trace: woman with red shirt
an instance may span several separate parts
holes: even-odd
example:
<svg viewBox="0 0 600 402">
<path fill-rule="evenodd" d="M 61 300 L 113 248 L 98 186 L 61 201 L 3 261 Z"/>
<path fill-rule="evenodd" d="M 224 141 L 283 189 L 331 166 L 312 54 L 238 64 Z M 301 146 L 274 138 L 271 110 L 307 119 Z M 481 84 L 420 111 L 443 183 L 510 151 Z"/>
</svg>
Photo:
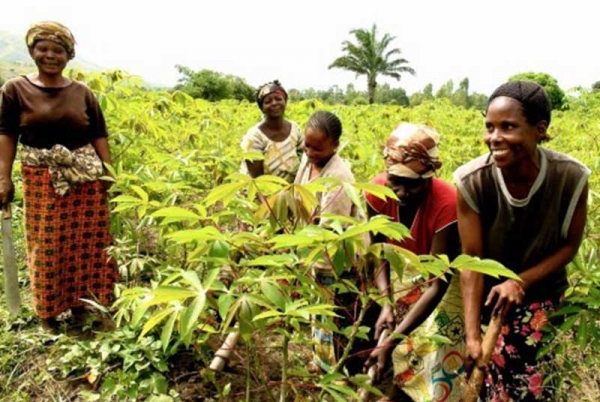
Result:
<svg viewBox="0 0 600 402">
<path fill-rule="evenodd" d="M 387 367 L 390 355 L 393 355 L 395 390 L 391 393 L 392 400 L 458 400 L 460 393 L 458 389 L 459 376 L 463 369 L 461 355 L 454 349 L 462 343 L 462 322 L 458 281 L 432 277 L 429 286 L 420 286 L 414 282 L 417 272 L 407 267 L 404 271 L 404 277 L 399 279 L 400 285 L 398 291 L 392 293 L 391 286 L 389 262 L 385 261 L 377 268 L 375 281 L 382 294 L 395 302 L 395 308 L 389 302 L 384 305 L 376 325 L 375 333 L 376 339 L 386 327 L 394 332 L 372 353 L 365 366 L 376 365 L 379 377 Z M 384 152 L 386 171 L 373 179 L 374 184 L 384 185 L 392 189 L 398 199 L 380 199 L 370 194 L 366 194 L 369 216 L 384 215 L 410 229 L 411 237 L 398 242 L 380 235 L 373 238 L 374 242 L 389 243 L 405 248 L 418 255 L 428 254 L 453 256 L 459 251 L 456 209 L 456 192 L 453 186 L 433 176 L 441 166 L 438 149 L 439 135 L 434 129 L 427 126 L 403 123 L 388 138 Z M 448 346 L 438 344 L 416 347 L 417 341 L 409 340 L 400 344 L 401 335 L 409 336 L 418 326 L 421 332 L 440 333 L 452 340 L 453 344 Z M 442 359 L 449 362 L 443 369 L 450 374 L 440 382 L 438 376 Z M 434 319 L 441 313 L 450 318 L 442 325 Z M 439 310 L 432 314 L 437 305 Z M 428 322 L 421 326 L 429 316 Z M 446 292 L 451 282 L 450 291 Z"/>
</svg>

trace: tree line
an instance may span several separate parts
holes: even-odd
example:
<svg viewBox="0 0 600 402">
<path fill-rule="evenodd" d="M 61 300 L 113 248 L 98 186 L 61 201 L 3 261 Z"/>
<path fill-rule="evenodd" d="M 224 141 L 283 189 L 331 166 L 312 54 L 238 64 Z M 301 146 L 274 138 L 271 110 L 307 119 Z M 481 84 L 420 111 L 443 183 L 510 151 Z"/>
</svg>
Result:
<svg viewBox="0 0 600 402">
<path fill-rule="evenodd" d="M 466 108 L 486 109 L 487 95 L 471 91 L 468 77 L 461 80 L 456 87 L 453 81 L 449 80 L 434 92 L 433 84 L 426 85 L 423 90 L 408 96 L 403 88 L 387 84 L 379 85 L 378 79 L 382 76 L 390 77 L 399 81 L 403 74 L 417 74 L 409 64 L 409 60 L 403 59 L 401 49 L 390 46 L 396 38 L 386 33 L 378 35 L 377 26 L 373 25 L 370 29 L 357 29 L 350 31 L 355 41 L 347 40 L 342 43 L 342 55 L 332 62 L 328 69 L 336 68 L 354 72 L 357 76 L 365 76 L 367 83 L 367 91 L 358 91 L 351 83 L 344 89 L 334 85 L 326 90 L 316 90 L 312 88 L 302 90 L 294 89 L 289 90 L 290 100 L 318 99 L 326 103 L 351 105 L 379 103 L 384 104 L 394 104 L 402 106 L 416 106 L 431 99 L 446 99 L 455 105 Z M 196 72 L 189 68 L 177 65 L 181 77 L 176 88 L 194 97 L 214 101 L 222 99 L 232 99 L 253 101 L 255 89 L 242 78 L 204 69 Z M 566 96 L 555 78 L 546 73 L 528 72 L 511 76 L 508 81 L 527 80 L 535 82 L 544 87 L 549 95 L 554 109 L 563 109 L 566 105 Z M 594 92 L 600 90 L 600 81 L 593 85 Z"/>
<path fill-rule="evenodd" d="M 328 104 L 363 105 L 373 103 L 378 104 L 397 105 L 407 107 L 417 106 L 426 101 L 438 99 L 445 99 L 457 106 L 482 110 L 486 108 L 488 95 L 471 91 L 469 78 L 467 77 L 456 83 L 451 79 L 438 88 L 434 88 L 432 83 L 427 84 L 422 90 L 409 95 L 400 86 L 394 87 L 387 83 L 378 86 L 373 95 L 373 102 L 371 102 L 369 90 L 364 91 L 356 89 L 353 84 L 348 84 L 345 89 L 337 85 L 333 85 L 327 89 L 288 89 L 290 101 L 297 101 L 315 99 Z M 173 89 L 182 91 L 193 97 L 213 101 L 228 99 L 254 101 L 255 88 L 250 85 L 242 78 L 205 69 L 198 71 L 194 71 L 187 67 L 177 66 L 181 76 L 179 83 Z M 536 82 L 544 87 L 549 95 L 554 109 L 562 109 L 566 107 L 566 95 L 559 85 L 555 78 L 545 73 L 528 72 L 514 75 L 507 80 L 527 80 Z M 600 82 L 596 82 L 592 88 L 594 92 L 600 91 Z"/>
<path fill-rule="evenodd" d="M 403 74 L 417 74 L 408 61 L 403 57 L 400 48 L 392 47 L 392 43 L 396 38 L 386 33 L 378 35 L 377 26 L 373 25 L 370 29 L 357 29 L 350 31 L 353 39 L 342 42 L 343 55 L 337 58 L 329 65 L 329 69 L 341 69 L 353 72 L 358 76 L 365 76 L 367 83 L 366 91 L 357 90 L 351 83 L 344 88 L 334 85 L 325 90 L 311 89 L 289 89 L 290 100 L 295 101 L 309 99 L 317 99 L 325 103 L 332 104 L 358 105 L 365 104 L 391 104 L 403 106 L 416 106 L 426 101 L 436 99 L 446 99 L 456 106 L 485 110 L 488 95 L 470 91 L 468 76 L 456 84 L 451 79 L 435 90 L 432 83 L 426 85 L 421 91 L 408 95 L 404 89 L 398 86 L 394 87 L 387 83 L 380 85 L 378 80 L 383 76 L 400 81 Z M 175 65 L 180 74 L 179 83 L 172 89 L 182 91 L 193 97 L 213 101 L 228 99 L 254 101 L 255 88 L 247 83 L 244 78 L 207 69 L 195 71 L 186 66 Z M 554 109 L 562 109 L 566 107 L 566 96 L 555 78 L 546 73 L 534 72 L 527 72 L 512 76 L 507 80 L 529 80 L 537 83 L 544 87 L 549 95 Z M 600 92 L 600 80 L 592 85 L 592 92 Z M 6 80 L 0 75 L 0 87 Z"/>
</svg>

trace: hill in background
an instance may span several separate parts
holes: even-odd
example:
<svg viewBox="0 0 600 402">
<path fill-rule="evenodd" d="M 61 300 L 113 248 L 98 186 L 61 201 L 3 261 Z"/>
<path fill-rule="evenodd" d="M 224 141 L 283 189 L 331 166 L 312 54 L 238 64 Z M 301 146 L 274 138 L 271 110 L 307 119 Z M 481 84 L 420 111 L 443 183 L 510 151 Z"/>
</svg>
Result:
<svg viewBox="0 0 600 402">
<path fill-rule="evenodd" d="M 23 37 L 10 32 L 0 30 L 0 78 L 5 80 L 21 74 L 35 71 L 35 65 L 31 59 Z M 85 71 L 99 71 L 103 69 L 102 67 L 76 56 L 74 60 L 69 63 L 69 67 L 73 67 Z"/>
</svg>

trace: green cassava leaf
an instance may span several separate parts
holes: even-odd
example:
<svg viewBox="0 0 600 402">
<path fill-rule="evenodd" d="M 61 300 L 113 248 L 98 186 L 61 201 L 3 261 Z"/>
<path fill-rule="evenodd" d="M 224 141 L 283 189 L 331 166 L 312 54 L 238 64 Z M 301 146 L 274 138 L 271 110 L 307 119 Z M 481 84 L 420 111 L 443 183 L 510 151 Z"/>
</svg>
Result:
<svg viewBox="0 0 600 402">
<path fill-rule="evenodd" d="M 508 269 L 498 262 L 492 260 L 469 256 L 464 254 L 457 257 L 451 264 L 452 268 L 462 271 L 467 270 L 477 272 L 498 278 L 501 276 L 513 279 L 520 280 L 520 278 L 512 271 Z"/>
<path fill-rule="evenodd" d="M 172 239 L 180 243 L 186 243 L 194 241 L 213 241 L 218 240 L 225 241 L 226 237 L 216 228 L 212 226 L 207 226 L 201 229 L 193 230 L 185 230 L 177 231 L 165 237 Z"/>
<path fill-rule="evenodd" d="M 162 222 L 163 226 L 164 225 L 177 222 L 188 221 L 197 222 L 202 218 L 195 213 L 180 207 L 169 207 L 165 208 L 162 208 L 156 211 L 149 216 L 154 217 L 160 217 L 165 218 Z"/>
<path fill-rule="evenodd" d="M 395 193 L 391 189 L 386 186 L 379 185 L 371 183 L 354 183 L 353 185 L 356 189 L 363 190 L 363 191 L 373 195 L 378 198 L 382 200 L 386 200 L 386 198 L 396 200 L 398 199 Z"/>
</svg>

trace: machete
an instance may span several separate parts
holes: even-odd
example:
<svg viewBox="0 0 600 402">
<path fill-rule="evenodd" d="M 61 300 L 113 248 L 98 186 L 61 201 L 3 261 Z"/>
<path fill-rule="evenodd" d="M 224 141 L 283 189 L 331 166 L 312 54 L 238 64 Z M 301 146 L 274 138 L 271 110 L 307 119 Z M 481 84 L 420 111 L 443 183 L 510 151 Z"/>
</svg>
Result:
<svg viewBox="0 0 600 402">
<path fill-rule="evenodd" d="M 8 310 L 13 317 L 17 316 L 21 303 L 19 291 L 18 276 L 12 232 L 12 214 L 10 204 L 5 204 L 2 210 L 2 219 L 1 226 L 3 249 L 4 282 L 4 286 L 7 302 Z"/>
</svg>

